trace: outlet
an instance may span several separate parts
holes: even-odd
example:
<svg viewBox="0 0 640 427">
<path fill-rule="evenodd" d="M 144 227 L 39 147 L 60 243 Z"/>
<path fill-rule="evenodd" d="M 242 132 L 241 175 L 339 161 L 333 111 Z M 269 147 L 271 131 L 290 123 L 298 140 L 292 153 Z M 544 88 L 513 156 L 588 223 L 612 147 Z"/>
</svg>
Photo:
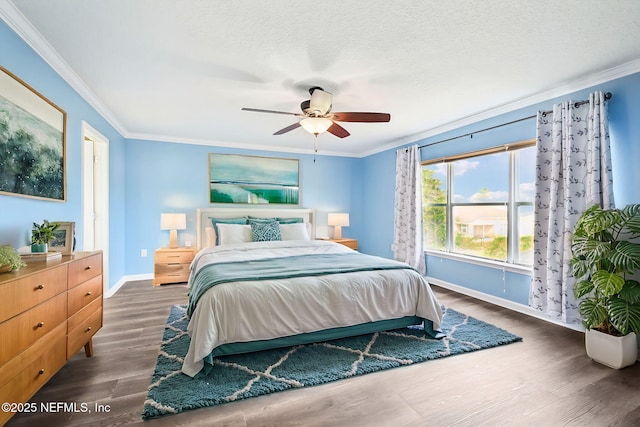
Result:
<svg viewBox="0 0 640 427">
<path fill-rule="evenodd" d="M 185 241 L 185 247 L 190 248 L 192 246 L 192 242 L 190 241 Z"/>
<path fill-rule="evenodd" d="M 141 249 L 141 257 L 147 257 L 147 249 Z"/>
</svg>

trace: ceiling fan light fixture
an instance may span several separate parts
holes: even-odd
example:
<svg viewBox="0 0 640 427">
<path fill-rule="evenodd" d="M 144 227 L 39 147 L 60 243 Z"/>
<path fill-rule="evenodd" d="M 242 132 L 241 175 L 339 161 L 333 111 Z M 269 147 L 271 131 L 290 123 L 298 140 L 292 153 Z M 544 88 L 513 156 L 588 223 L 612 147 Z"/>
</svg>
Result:
<svg viewBox="0 0 640 427">
<path fill-rule="evenodd" d="M 326 131 L 333 123 L 330 119 L 319 117 L 308 117 L 300 121 L 300 125 L 308 132 L 312 134 L 317 135 Z"/>
</svg>

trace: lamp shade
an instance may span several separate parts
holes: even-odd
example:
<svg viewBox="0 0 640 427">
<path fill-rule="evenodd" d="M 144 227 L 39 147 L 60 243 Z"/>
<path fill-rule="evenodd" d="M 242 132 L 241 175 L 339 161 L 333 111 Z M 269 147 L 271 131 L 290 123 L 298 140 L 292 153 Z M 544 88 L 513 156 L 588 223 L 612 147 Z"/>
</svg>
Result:
<svg viewBox="0 0 640 427">
<path fill-rule="evenodd" d="M 186 214 L 182 213 L 161 213 L 161 230 L 181 230 L 186 229 Z"/>
<path fill-rule="evenodd" d="M 311 117 L 300 120 L 300 125 L 308 132 L 316 135 L 324 132 L 334 123 L 330 119 L 319 117 Z"/>
<path fill-rule="evenodd" d="M 349 226 L 349 214 L 347 213 L 329 213 L 328 216 L 328 225 L 331 226 Z"/>
</svg>

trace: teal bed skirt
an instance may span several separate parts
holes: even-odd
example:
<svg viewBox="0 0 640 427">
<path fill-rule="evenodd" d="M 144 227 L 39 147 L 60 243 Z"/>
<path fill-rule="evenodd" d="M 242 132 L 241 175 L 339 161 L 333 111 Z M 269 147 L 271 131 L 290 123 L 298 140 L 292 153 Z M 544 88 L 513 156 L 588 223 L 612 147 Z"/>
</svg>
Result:
<svg viewBox="0 0 640 427">
<path fill-rule="evenodd" d="M 334 328 L 291 336 L 272 339 L 247 342 L 230 343 L 221 345 L 216 348 L 204 359 L 205 365 L 201 373 L 207 375 L 213 369 L 213 360 L 215 357 L 254 352 L 271 349 L 332 340 L 353 336 L 362 335 L 377 332 L 398 329 L 413 325 L 420 325 L 424 324 L 425 333 L 433 337 L 438 339 L 444 336 L 438 331 L 434 331 L 432 321 L 415 316 L 406 316 L 401 318 L 384 320 L 345 327 Z"/>
</svg>

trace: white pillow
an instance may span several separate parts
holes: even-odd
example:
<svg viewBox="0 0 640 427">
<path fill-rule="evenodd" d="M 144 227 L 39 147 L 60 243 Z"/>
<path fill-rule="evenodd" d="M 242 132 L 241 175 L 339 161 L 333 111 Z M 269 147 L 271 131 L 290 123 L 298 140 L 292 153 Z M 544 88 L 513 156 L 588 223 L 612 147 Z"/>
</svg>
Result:
<svg viewBox="0 0 640 427">
<path fill-rule="evenodd" d="M 206 240 L 205 247 L 215 247 L 216 245 L 216 236 L 215 229 L 212 227 L 205 227 L 205 232 Z"/>
<path fill-rule="evenodd" d="M 307 230 L 307 226 L 306 223 L 295 223 L 291 224 L 281 224 L 279 225 L 283 241 L 288 240 L 310 240 L 309 234 Z"/>
<path fill-rule="evenodd" d="M 218 237 L 219 245 L 235 243 L 243 243 L 252 241 L 251 229 L 251 225 L 233 224 L 229 224 L 217 223 L 218 231 Z"/>
</svg>

